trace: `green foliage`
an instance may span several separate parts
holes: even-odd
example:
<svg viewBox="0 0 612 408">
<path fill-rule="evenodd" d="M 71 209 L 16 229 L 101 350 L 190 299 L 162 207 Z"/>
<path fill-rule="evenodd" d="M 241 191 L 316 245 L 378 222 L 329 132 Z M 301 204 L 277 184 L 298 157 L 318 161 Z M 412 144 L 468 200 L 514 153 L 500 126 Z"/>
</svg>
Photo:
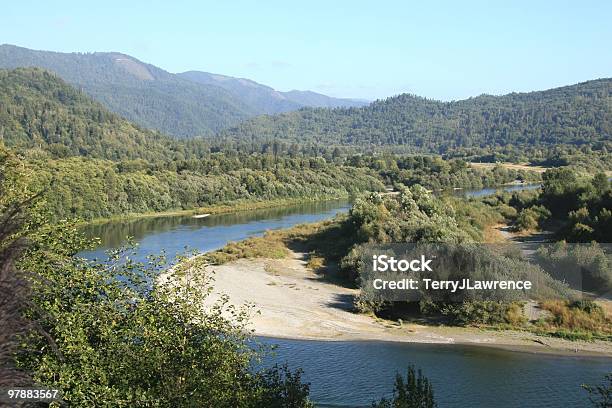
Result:
<svg viewBox="0 0 612 408">
<path fill-rule="evenodd" d="M 438 309 L 442 314 L 451 318 L 454 324 L 463 325 L 488 325 L 509 324 L 514 327 L 522 326 L 527 320 L 523 313 L 521 304 L 516 302 L 510 303 L 498 301 L 482 300 L 480 301 L 466 301 L 454 304 L 446 304 L 441 307 L 437 305 L 433 305 L 432 309 Z"/>
<path fill-rule="evenodd" d="M 345 276 L 358 282 L 362 289 L 355 301 L 355 307 L 362 312 L 381 312 L 393 314 L 396 309 L 401 309 L 403 302 L 387 302 L 365 288 L 370 283 L 364 275 L 364 259 L 369 259 L 367 243 L 385 244 L 390 243 L 446 243 L 444 247 L 434 246 L 436 252 L 445 251 L 444 259 L 452 259 L 452 263 L 443 263 L 436 266 L 434 275 L 428 271 L 427 277 L 436 280 L 519 280 L 539 282 L 530 295 L 539 299 L 555 298 L 568 296 L 566 285 L 553 279 L 540 268 L 517 258 L 493 246 L 477 245 L 472 244 L 483 236 L 476 231 L 499 220 L 494 211 L 484 203 L 472 206 L 473 202 L 458 200 L 442 200 L 433 196 L 419 185 L 404 190 L 397 196 L 382 196 L 374 194 L 356 201 L 348 217 L 354 229 L 355 244 L 340 262 Z M 435 292 L 421 290 L 422 302 L 431 306 L 421 311 L 427 315 L 445 314 L 458 324 L 487 324 L 510 323 L 520 325 L 524 320 L 522 312 L 511 304 L 522 299 L 518 292 L 499 290 L 479 291 Z M 486 301 L 492 298 L 500 302 Z M 427 250 L 421 248 L 417 254 Z M 467 220 L 475 217 L 473 222 Z"/>
<path fill-rule="evenodd" d="M 606 175 L 600 172 L 594 176 L 584 176 L 569 168 L 550 169 L 544 173 L 541 193 L 526 193 L 514 194 L 508 203 L 519 212 L 516 222 L 516 229 L 534 229 L 548 220 L 556 221 L 558 238 L 573 242 L 612 242 L 612 189 Z"/>
<path fill-rule="evenodd" d="M 308 200 L 343 197 L 365 190 L 383 190 L 383 185 L 367 170 L 322 163 L 315 168 L 310 168 L 310 161 L 297 159 L 278 162 L 277 168 L 272 164 L 253 169 L 247 168 L 249 161 L 235 164 L 224 157 L 216 157 L 215 161 L 226 165 L 230 170 L 205 173 L 186 171 L 126 169 L 121 165 L 110 161 L 79 158 L 39 161 L 31 161 L 29 166 L 32 170 L 31 184 L 40 188 L 53 185 L 44 196 L 46 205 L 55 219 L 72 218 L 76 217 L 88 220 L 128 214 L 188 209 L 225 204 L 243 200 L 258 201 L 281 199 L 301 199 Z"/>
<path fill-rule="evenodd" d="M 352 165 L 361 167 L 365 166 L 377 171 L 388 185 L 404 185 L 408 186 L 419 184 L 431 190 L 474 189 L 493 186 L 498 186 L 516 181 L 527 182 L 535 182 L 540 181 L 539 173 L 523 170 L 516 170 L 499 165 L 489 168 L 477 167 L 470 165 L 462 159 L 444 159 L 438 156 L 428 155 L 401 155 L 397 156 L 386 154 L 385 155 L 367 156 L 361 155 L 348 157 L 347 162 Z"/>
<path fill-rule="evenodd" d="M 525 208 L 518 213 L 514 226 L 514 230 L 519 231 L 535 231 L 541 226 L 543 222 L 551 216 L 551 212 L 545 207 L 541 206 L 533 206 L 528 208 Z"/>
<path fill-rule="evenodd" d="M 484 95 L 457 102 L 440 102 L 405 94 L 375 102 L 366 107 L 345 109 L 305 109 L 280 115 L 259 117 L 240 124 L 221 134 L 231 139 L 265 141 L 280 138 L 289 142 L 319 142 L 340 146 L 359 146 L 363 148 L 390 146 L 402 151 L 420 151 L 440 153 L 464 149 L 489 149 L 499 146 L 535 146 L 542 147 L 563 144 L 584 145 L 606 141 L 611 133 L 610 96 L 610 79 L 602 79 L 540 92 L 494 96 Z"/>
<path fill-rule="evenodd" d="M 15 362 L 15 355 L 19 350 L 20 338 L 32 327 L 32 323 L 23 317 L 23 312 L 28 302 L 28 297 L 30 289 L 25 278 L 26 273 L 15 266 L 27 242 L 25 231 L 29 225 L 34 225 L 35 221 L 28 219 L 28 210 L 36 206 L 36 195 L 30 192 L 19 177 L 21 164 L 18 159 L 0 145 L 0 328 L 0 387 L 23 387 L 33 385 L 28 374 L 17 368 Z"/>
<path fill-rule="evenodd" d="M 80 92 L 69 86 L 52 74 L 38 69 L 25 69 L 21 68 L 12 71 L 0 70 L 0 139 L 9 147 L 28 152 L 30 156 L 55 157 L 82 156 L 120 160 L 138 158 L 152 160 L 168 156 L 174 143 L 168 139 L 155 133 L 142 130 L 116 115 L 109 112 Z"/>
<path fill-rule="evenodd" d="M 286 365 L 280 367 L 276 366 L 261 373 L 257 376 L 262 392 L 258 399 L 257 406 L 263 408 L 314 408 L 314 404 L 310 403 L 308 399 L 309 393 L 309 385 L 302 382 L 301 378 L 302 370 L 291 372 Z"/>
<path fill-rule="evenodd" d="M 372 408 L 433 408 L 437 406 L 434 397 L 433 388 L 427 377 L 423 376 L 421 370 L 415 371 L 414 366 L 408 366 L 407 375 L 405 380 L 401 375 L 397 374 L 394 387 L 393 398 L 390 400 L 384 398 L 377 402 L 372 403 Z"/>
<path fill-rule="evenodd" d="M 425 189 L 421 185 L 416 185 L 405 189 L 397 196 L 384 196 L 374 193 L 367 197 L 358 199 L 350 211 L 350 220 L 353 224 L 358 236 L 358 242 L 396 243 L 401 242 L 417 242 L 421 241 L 434 242 L 460 242 L 469 239 L 466 233 L 458 227 L 453 207 L 444 205 L 441 201 L 435 198 Z"/>
</svg>

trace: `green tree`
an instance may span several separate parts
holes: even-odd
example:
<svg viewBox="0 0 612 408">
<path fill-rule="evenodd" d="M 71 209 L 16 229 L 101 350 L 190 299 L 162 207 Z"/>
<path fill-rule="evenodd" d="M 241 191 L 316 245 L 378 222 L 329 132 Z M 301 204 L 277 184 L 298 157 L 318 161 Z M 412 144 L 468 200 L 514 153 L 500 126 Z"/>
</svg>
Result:
<svg viewBox="0 0 612 408">
<path fill-rule="evenodd" d="M 437 406 L 434 397 L 433 388 L 429 380 L 422 374 L 421 370 L 415 371 L 414 366 L 409 366 L 405 380 L 400 374 L 396 374 L 396 377 L 392 399 L 382 399 L 378 402 L 374 402 L 372 405 L 373 408 L 433 408 Z"/>
<path fill-rule="evenodd" d="M 132 261 L 129 252 L 117 251 L 104 263 L 94 263 L 73 257 L 84 242 L 69 223 L 56 227 L 45 227 L 31 236 L 32 244 L 21 262 L 22 267 L 35 273 L 32 279 L 32 307 L 27 314 L 49 334 L 53 342 L 52 347 L 48 338 L 33 331 L 27 339 L 28 347 L 20 352 L 20 367 L 30 373 L 36 382 L 61 390 L 64 401 L 75 406 L 165 406 L 198 407 L 204 404 L 221 407 L 265 407 L 270 399 L 278 398 L 276 406 L 309 407 L 308 387 L 301 384 L 299 374 L 292 374 L 286 370 L 281 374 L 253 372 L 250 365 L 259 356 L 247 342 L 248 334 L 245 327 L 248 310 L 234 308 L 225 297 L 213 303 L 207 301 L 211 292 L 211 277 L 198 270 L 196 264 L 188 262 L 183 265 L 190 268 L 190 279 L 159 282 L 159 274 L 164 272 L 165 259 L 156 256 L 143 263 Z M 184 270 L 177 266 L 174 273 L 179 274 Z"/>
</svg>

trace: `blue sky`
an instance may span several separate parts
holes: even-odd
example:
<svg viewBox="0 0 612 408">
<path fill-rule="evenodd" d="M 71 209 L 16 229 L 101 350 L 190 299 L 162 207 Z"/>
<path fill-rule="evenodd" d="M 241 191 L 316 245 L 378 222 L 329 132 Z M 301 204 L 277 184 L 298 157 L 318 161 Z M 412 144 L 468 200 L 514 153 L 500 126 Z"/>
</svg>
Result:
<svg viewBox="0 0 612 408">
<path fill-rule="evenodd" d="M 509 92 L 544 89 L 612 75 L 612 1 L 421 1 L 282 1 L 113 1 L 37 1 L 21 0 L 4 3 L 0 15 L 0 42 L 32 48 L 67 52 L 120 51 L 173 72 L 200 70 L 252 79 L 280 90 L 309 89 L 334 96 L 374 99 L 405 92 L 443 100 L 461 99 L 483 93 L 500 94 Z"/>
</svg>

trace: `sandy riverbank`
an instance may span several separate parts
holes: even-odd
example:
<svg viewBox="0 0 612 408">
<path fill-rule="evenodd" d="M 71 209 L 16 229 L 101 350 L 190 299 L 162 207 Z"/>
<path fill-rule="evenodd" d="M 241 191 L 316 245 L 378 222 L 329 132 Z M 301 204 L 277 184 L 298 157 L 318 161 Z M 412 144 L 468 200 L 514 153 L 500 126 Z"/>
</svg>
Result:
<svg viewBox="0 0 612 408">
<path fill-rule="evenodd" d="M 218 299 L 221 294 L 227 294 L 234 305 L 253 304 L 256 311 L 251 317 L 250 324 L 256 335 L 271 337 L 335 341 L 346 340 L 371 340 L 404 342 L 476 345 L 531 352 L 573 355 L 603 355 L 612 356 L 612 344 L 600 341 L 592 342 L 575 342 L 559 339 L 536 336 L 530 333 L 517 331 L 496 331 L 457 327 L 433 326 L 405 323 L 403 325 L 351 312 L 352 299 L 357 290 L 342 287 L 322 280 L 317 274 L 307 268 L 301 253 L 291 253 L 289 257 L 282 259 L 244 259 L 218 266 L 209 266 L 215 277 L 214 290 L 211 300 Z"/>
</svg>

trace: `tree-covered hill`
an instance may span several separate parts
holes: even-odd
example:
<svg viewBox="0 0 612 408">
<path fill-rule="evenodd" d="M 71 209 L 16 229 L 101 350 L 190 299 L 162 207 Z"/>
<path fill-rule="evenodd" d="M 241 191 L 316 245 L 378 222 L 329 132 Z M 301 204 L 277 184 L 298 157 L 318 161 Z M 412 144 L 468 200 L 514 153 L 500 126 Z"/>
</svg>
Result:
<svg viewBox="0 0 612 408">
<path fill-rule="evenodd" d="M 372 103 L 368 106 L 359 108 L 306 109 L 274 116 L 263 116 L 252 119 L 222 133 L 227 138 L 255 142 L 274 139 L 302 143 L 318 143 L 327 145 L 372 147 L 379 146 L 392 146 L 404 151 L 423 151 L 441 153 L 458 148 L 487 148 L 510 145 L 521 146 L 548 146 L 562 144 L 595 144 L 601 141 L 609 141 L 612 134 L 612 79 L 600 79 L 578 84 L 544 91 L 526 93 L 514 93 L 502 96 L 485 95 L 456 102 L 441 102 L 405 94 Z"/>
<path fill-rule="evenodd" d="M 31 50 L 10 45 L 0 45 L 0 68 L 40 67 L 54 72 L 67 82 L 79 88 L 114 112 L 142 126 L 180 137 L 184 137 L 216 132 L 221 129 L 237 123 L 260 112 L 232 96 L 228 91 L 216 86 L 199 84 L 179 77 L 154 66 L 143 63 L 130 56 L 118 53 L 61 53 Z"/>
<path fill-rule="evenodd" d="M 33 50 L 6 44 L 0 46 L 0 68 L 11 69 L 22 67 L 39 67 L 54 72 L 67 82 L 82 90 L 113 112 L 141 126 L 179 137 L 190 137 L 202 135 L 211 135 L 220 130 L 234 125 L 248 118 L 262 114 L 272 114 L 294 110 L 304 106 L 362 106 L 361 102 L 333 98 L 313 93 L 307 99 L 301 94 L 289 93 L 285 95 L 263 85 L 247 80 L 198 72 L 174 74 L 121 53 L 64 53 Z"/>
<path fill-rule="evenodd" d="M 115 114 L 110 112 L 98 103 L 93 101 L 86 95 L 67 84 L 54 74 L 37 68 L 20 68 L 13 70 L 0 70 L 0 138 L 6 146 L 33 155 L 38 151 L 44 151 L 57 158 L 79 156 L 116 160 L 135 159 L 144 159 L 150 161 L 180 159 L 185 154 L 198 155 L 198 141 L 176 141 L 158 133 L 141 129 Z"/>
</svg>

